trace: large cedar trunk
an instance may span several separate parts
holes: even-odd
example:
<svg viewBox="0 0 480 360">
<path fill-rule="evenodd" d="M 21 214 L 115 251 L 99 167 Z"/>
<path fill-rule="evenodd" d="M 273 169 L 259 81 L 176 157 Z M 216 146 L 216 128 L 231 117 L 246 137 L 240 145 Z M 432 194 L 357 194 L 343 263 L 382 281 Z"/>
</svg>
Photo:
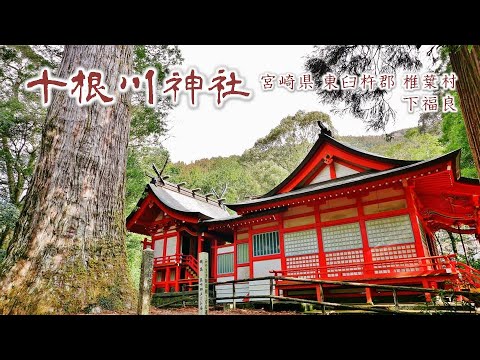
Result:
<svg viewBox="0 0 480 360">
<path fill-rule="evenodd" d="M 58 76 L 65 79 L 71 76 L 77 67 L 103 70 L 110 94 L 114 94 L 117 100 L 114 106 L 103 106 L 95 102 L 90 106 L 79 107 L 66 91 L 54 91 L 42 136 L 41 149 L 32 182 L 27 192 L 24 205 L 0 273 L 0 313 L 24 313 L 31 314 L 60 313 L 77 313 L 98 305 L 104 308 L 121 308 L 132 303 L 132 292 L 127 270 L 124 217 L 124 195 L 127 148 L 130 125 L 129 103 L 131 98 L 127 93 L 119 94 L 117 86 L 121 74 L 131 74 L 133 59 L 132 46 L 66 46 Z"/>
<path fill-rule="evenodd" d="M 474 45 L 469 51 L 468 46 L 464 45 L 457 50 L 450 52 L 450 59 L 453 70 L 458 76 L 457 90 L 459 95 L 461 108 L 464 120 L 469 143 L 478 174 L 480 175 L 480 45 Z"/>
</svg>

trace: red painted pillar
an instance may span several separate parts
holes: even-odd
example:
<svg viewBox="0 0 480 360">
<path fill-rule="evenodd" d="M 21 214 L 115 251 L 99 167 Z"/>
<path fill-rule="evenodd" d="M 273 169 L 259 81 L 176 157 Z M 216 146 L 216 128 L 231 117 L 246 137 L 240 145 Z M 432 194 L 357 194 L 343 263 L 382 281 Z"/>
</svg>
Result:
<svg viewBox="0 0 480 360">
<path fill-rule="evenodd" d="M 406 197 L 409 215 L 414 236 L 415 246 L 417 254 L 417 257 L 424 257 L 425 255 L 422 241 L 420 231 L 418 226 L 415 203 L 413 197 L 413 191 L 411 186 L 407 186 L 406 182 L 404 182 L 404 188 L 406 192 Z"/>
<path fill-rule="evenodd" d="M 249 277 L 252 278 L 253 278 L 254 273 L 253 270 L 253 242 L 252 227 L 250 224 L 248 227 L 248 237 L 249 261 L 249 273 L 250 271 Z"/>
<path fill-rule="evenodd" d="M 176 253 L 178 262 L 175 271 L 175 290 L 176 292 L 180 291 L 180 285 L 179 281 L 180 281 L 182 265 L 181 252 L 181 237 L 179 232 L 177 230 L 177 234 Z"/>
<path fill-rule="evenodd" d="M 317 301 L 319 302 L 323 302 L 324 300 L 323 288 L 322 288 L 321 284 L 316 284 L 316 293 Z"/>
<path fill-rule="evenodd" d="M 284 241 L 284 231 L 283 214 L 278 214 L 276 216 L 278 220 L 279 240 L 280 251 L 281 261 L 281 270 L 286 270 L 286 259 Z"/>
<path fill-rule="evenodd" d="M 238 278 L 237 269 L 238 271 L 237 254 L 237 235 L 235 230 L 234 229 L 233 242 L 233 270 L 234 280 L 237 280 Z"/>
<path fill-rule="evenodd" d="M 323 247 L 323 242 L 321 228 L 321 218 L 319 204 L 316 202 L 314 206 L 315 220 L 315 227 L 317 235 L 318 247 L 319 265 L 321 269 L 319 273 L 319 278 L 325 278 L 327 277 L 326 270 L 326 259 Z"/>
<path fill-rule="evenodd" d="M 425 293 L 425 301 L 428 302 L 432 302 L 432 295 L 429 293 Z M 427 279 L 423 279 L 425 280 L 422 280 L 422 285 L 423 287 L 428 289 L 430 287 Z"/>
<path fill-rule="evenodd" d="M 363 206 L 360 196 L 357 199 L 357 208 L 360 228 L 362 241 L 362 249 L 365 263 L 372 263 L 373 259 L 369 245 L 368 241 L 368 237 L 366 227 L 364 216 Z M 368 276 L 370 275 L 374 275 L 374 268 L 372 264 L 364 266 L 364 275 Z M 371 302 L 371 298 L 369 301 L 367 295 L 367 302 Z M 367 290 L 370 292 L 370 289 Z"/>
<path fill-rule="evenodd" d="M 365 292 L 366 298 L 367 303 L 373 305 L 373 300 L 372 295 L 371 288 L 367 288 L 369 287 L 365 288 Z"/>
<path fill-rule="evenodd" d="M 198 239 L 197 244 L 197 253 L 198 255 L 201 251 L 202 253 L 203 247 L 203 232 L 200 236 L 199 234 L 197 238 Z"/>
<path fill-rule="evenodd" d="M 176 251 L 176 255 L 181 255 L 181 236 L 179 232 L 177 232 L 177 236 Z M 181 260 L 179 256 L 178 258 L 180 260 Z"/>
<path fill-rule="evenodd" d="M 425 293 L 425 298 L 426 302 L 430 302 L 429 303 L 432 301 L 431 296 L 432 295 L 428 292 Z M 429 288 L 429 284 L 428 280 L 424 279 L 422 282 L 422 286 L 425 288 Z"/>
<path fill-rule="evenodd" d="M 217 243 L 217 239 L 214 239 L 213 241 L 212 239 L 213 245 L 211 249 L 212 249 L 211 270 L 211 274 L 215 282 L 216 280 L 217 282 L 217 270 L 216 266 L 217 256 L 217 249 L 218 245 Z"/>
<path fill-rule="evenodd" d="M 169 292 L 170 290 L 170 283 L 169 285 L 170 279 L 170 268 L 168 267 L 166 268 L 165 277 L 165 292 Z"/>
</svg>

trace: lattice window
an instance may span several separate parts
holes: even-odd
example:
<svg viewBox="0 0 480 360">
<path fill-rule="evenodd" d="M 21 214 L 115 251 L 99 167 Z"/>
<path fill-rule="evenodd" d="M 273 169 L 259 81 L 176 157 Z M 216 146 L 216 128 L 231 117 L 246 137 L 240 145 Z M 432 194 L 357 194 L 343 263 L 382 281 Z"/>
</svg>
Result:
<svg viewBox="0 0 480 360">
<path fill-rule="evenodd" d="M 249 261 L 248 247 L 248 243 L 237 244 L 237 263 L 240 264 L 248 263 Z"/>
<path fill-rule="evenodd" d="M 306 255 L 286 257 L 286 268 L 289 270 L 303 268 L 310 268 L 312 269 L 295 271 L 291 273 L 296 277 L 303 278 L 317 278 L 316 268 L 318 268 L 319 264 L 319 258 L 318 254 L 314 254 L 310 255 Z"/>
<path fill-rule="evenodd" d="M 348 250 L 362 248 L 362 242 L 359 223 L 355 222 L 356 223 L 351 223 L 342 225 L 332 226 L 322 228 L 322 235 L 324 250 L 326 252 L 344 250 Z"/>
<path fill-rule="evenodd" d="M 316 255 L 310 255 L 296 256 L 286 257 L 286 265 L 287 269 L 297 268 L 310 267 L 318 267 L 319 265 L 319 256 L 315 254 Z"/>
<path fill-rule="evenodd" d="M 222 274 L 226 274 L 233 273 L 233 253 L 226 253 L 224 254 L 219 254 L 217 258 L 217 273 L 221 275 Z"/>
<path fill-rule="evenodd" d="M 316 231 L 315 229 L 302 231 L 286 233 L 284 235 L 284 239 L 285 255 L 287 256 L 302 255 L 307 254 L 318 253 L 318 243 Z"/>
<path fill-rule="evenodd" d="M 272 232 L 262 233 L 253 235 L 253 256 L 262 256 L 276 254 L 280 254 L 279 239 L 279 235 L 277 230 Z"/>
<path fill-rule="evenodd" d="M 384 246 L 414 242 L 414 238 L 409 215 L 402 215 L 400 216 L 390 217 L 365 221 L 366 225 L 368 240 L 370 247 L 380 246 Z"/>
<path fill-rule="evenodd" d="M 348 251 L 344 251 L 325 253 L 327 267 L 327 277 L 339 277 L 361 275 L 363 274 L 363 265 L 348 265 L 351 264 L 355 264 L 364 262 L 363 250 L 352 250 Z"/>
<path fill-rule="evenodd" d="M 416 244 L 412 243 L 410 244 L 398 245 L 383 247 L 372 248 L 371 251 L 373 261 L 379 261 L 401 259 L 416 258 L 417 256 L 415 245 Z M 404 272 L 419 271 L 418 260 L 414 260 L 410 261 L 404 261 L 400 262 L 396 261 L 390 262 L 383 262 L 380 264 L 374 264 L 374 270 L 375 274 L 380 274 Z"/>
</svg>

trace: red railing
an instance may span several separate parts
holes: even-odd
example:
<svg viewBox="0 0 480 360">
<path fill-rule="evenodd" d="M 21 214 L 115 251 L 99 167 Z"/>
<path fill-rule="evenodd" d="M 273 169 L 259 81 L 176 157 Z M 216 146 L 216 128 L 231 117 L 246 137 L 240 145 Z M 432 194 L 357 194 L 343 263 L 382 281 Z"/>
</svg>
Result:
<svg viewBox="0 0 480 360">
<path fill-rule="evenodd" d="M 188 266 L 198 275 L 198 260 L 191 255 L 187 255 L 177 254 L 175 255 L 169 255 L 164 257 L 160 257 L 154 258 L 154 266 L 155 268 L 174 265 L 178 264 Z"/>
<path fill-rule="evenodd" d="M 456 262 L 456 267 L 460 273 L 462 282 L 463 282 L 467 285 L 471 285 L 475 287 L 476 288 L 480 288 L 480 271 L 465 264 L 460 262 Z"/>
<path fill-rule="evenodd" d="M 347 278 L 351 280 L 355 278 L 361 279 L 368 278 L 391 277 L 397 277 L 421 275 L 430 275 L 446 273 L 458 273 L 456 265 L 461 264 L 455 261 L 455 255 L 407 258 L 369 262 L 355 262 L 343 264 L 337 264 L 320 267 L 312 267 L 292 268 L 284 270 L 275 270 L 270 272 L 277 276 L 304 278 L 337 280 Z"/>
</svg>

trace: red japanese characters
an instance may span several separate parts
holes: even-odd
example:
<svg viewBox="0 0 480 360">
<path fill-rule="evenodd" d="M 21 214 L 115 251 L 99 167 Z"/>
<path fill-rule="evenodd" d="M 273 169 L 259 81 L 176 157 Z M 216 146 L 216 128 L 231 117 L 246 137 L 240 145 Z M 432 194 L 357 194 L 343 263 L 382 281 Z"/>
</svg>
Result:
<svg viewBox="0 0 480 360">
<path fill-rule="evenodd" d="M 52 89 L 63 90 L 68 92 L 69 97 L 74 98 L 79 106 L 88 105 L 96 101 L 103 105 L 112 105 L 116 102 L 116 97 L 114 93 L 110 93 L 108 87 L 104 82 L 105 77 L 103 71 L 96 69 L 87 70 L 80 67 L 75 70 L 73 75 L 66 80 L 57 78 L 52 75 L 50 69 L 46 68 L 42 69 L 41 74 L 38 78 L 29 79 L 25 85 L 27 90 L 41 89 L 42 98 L 41 102 L 43 106 L 49 106 L 52 99 Z M 143 83 L 145 83 L 147 106 L 154 106 L 156 103 L 155 88 L 154 83 L 156 83 L 156 69 L 150 67 L 145 73 L 142 79 L 139 75 L 130 76 L 122 75 L 117 87 L 113 91 L 125 92 L 129 90 L 139 91 Z"/>
<path fill-rule="evenodd" d="M 190 105 L 194 107 L 198 105 L 197 97 L 199 93 L 204 92 L 215 95 L 215 105 L 220 108 L 228 98 L 248 98 L 254 93 L 241 87 L 244 82 L 235 71 L 228 71 L 223 67 L 218 69 L 215 75 L 207 81 L 204 75 L 194 68 L 189 69 L 186 73 L 186 75 L 182 75 L 180 71 L 174 71 L 170 76 L 165 79 L 162 93 L 171 95 L 172 100 L 175 104 L 179 102 L 179 98 L 178 94 L 184 91 L 189 93 L 189 97 Z"/>
<path fill-rule="evenodd" d="M 69 97 L 74 98 L 79 106 L 89 105 L 96 101 L 105 106 L 114 104 L 119 93 L 145 91 L 146 105 L 152 107 L 156 105 L 157 99 L 158 76 L 156 68 L 147 68 L 143 75 L 121 75 L 115 87 L 109 91 L 108 87 L 105 83 L 105 77 L 103 71 L 96 69 L 87 70 L 79 67 L 75 70 L 74 74 L 67 79 L 54 78 L 49 68 L 42 69 L 40 76 L 26 81 L 25 88 L 31 91 L 41 89 L 41 102 L 44 107 L 49 106 L 51 102 L 53 89 L 67 91 Z M 170 96 L 174 105 L 179 102 L 179 93 L 187 92 L 190 106 L 198 106 L 198 94 L 203 92 L 214 96 L 214 103 L 216 107 L 222 107 L 225 101 L 231 98 L 249 99 L 254 92 L 243 87 L 245 82 L 236 71 L 220 67 L 211 78 L 207 80 L 204 75 L 194 68 L 189 69 L 184 76 L 180 71 L 174 71 L 164 79 L 162 94 Z"/>
</svg>

